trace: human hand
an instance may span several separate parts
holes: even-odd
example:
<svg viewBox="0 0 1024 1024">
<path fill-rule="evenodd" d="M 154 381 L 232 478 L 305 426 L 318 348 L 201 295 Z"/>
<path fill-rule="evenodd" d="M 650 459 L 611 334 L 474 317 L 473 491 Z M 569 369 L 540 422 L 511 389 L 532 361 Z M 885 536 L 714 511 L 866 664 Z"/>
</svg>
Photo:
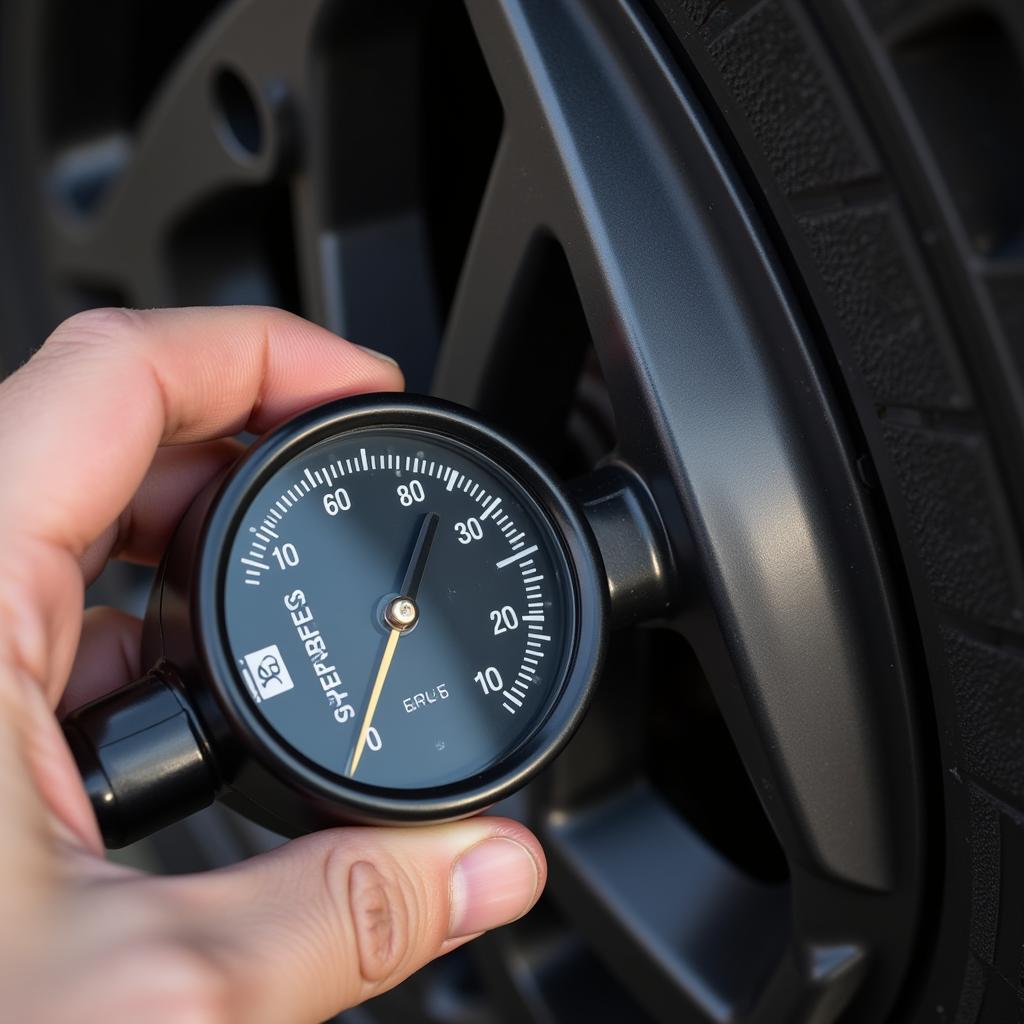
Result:
<svg viewBox="0 0 1024 1024">
<path fill-rule="evenodd" d="M 333 828 L 230 868 L 192 876 L 152 877 L 105 861 L 95 820 L 55 716 L 137 677 L 141 622 L 111 609 L 82 610 L 84 588 L 113 556 L 153 565 L 196 492 L 240 451 L 230 436 L 244 429 L 260 432 L 305 406 L 350 393 L 400 389 L 402 377 L 395 365 L 288 314 L 256 307 L 142 312 L 103 310 L 78 315 L 61 326 L 31 361 L 0 385 L 0 698 L 0 800 L 6 819 L 0 837 L 0 989 L 4 1019 L 40 1022 L 294 1022 L 319 1020 L 390 988 L 431 959 L 529 910 L 544 886 L 545 862 L 537 841 L 519 824 L 492 817 L 418 829 Z"/>
</svg>

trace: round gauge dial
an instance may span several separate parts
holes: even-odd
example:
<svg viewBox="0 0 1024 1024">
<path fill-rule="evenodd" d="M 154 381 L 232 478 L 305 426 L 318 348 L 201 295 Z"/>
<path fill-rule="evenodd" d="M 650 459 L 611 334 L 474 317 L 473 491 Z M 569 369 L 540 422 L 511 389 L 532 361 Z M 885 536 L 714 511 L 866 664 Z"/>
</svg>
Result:
<svg viewBox="0 0 1024 1024">
<path fill-rule="evenodd" d="M 513 441 L 465 409 L 424 397 L 381 395 L 346 399 L 308 410 L 265 435 L 231 468 L 196 497 L 174 534 L 157 573 L 143 631 L 142 658 L 152 669 L 132 685 L 74 711 L 63 726 L 107 844 L 125 845 L 218 799 L 266 827 L 291 836 L 338 824 L 447 821 L 480 811 L 518 790 L 557 755 L 579 725 L 594 687 L 606 643 L 608 581 L 595 537 L 583 513 L 545 469 Z"/>
<path fill-rule="evenodd" d="M 453 787 L 497 769 L 538 729 L 558 700 L 577 645 L 577 580 L 558 529 L 524 482 L 488 456 L 453 437 L 409 426 L 369 426 L 324 439 L 270 465 L 238 517 L 223 570 L 222 625 L 238 683 L 272 731 L 303 758 L 355 789 L 406 791 Z"/>
</svg>

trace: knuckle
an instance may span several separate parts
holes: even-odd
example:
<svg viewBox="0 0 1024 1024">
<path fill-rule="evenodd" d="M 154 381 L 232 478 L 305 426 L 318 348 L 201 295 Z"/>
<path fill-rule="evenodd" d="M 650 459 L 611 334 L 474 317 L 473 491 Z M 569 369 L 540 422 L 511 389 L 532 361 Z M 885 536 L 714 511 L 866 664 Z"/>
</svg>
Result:
<svg viewBox="0 0 1024 1024">
<path fill-rule="evenodd" d="M 239 1019 L 238 1004 L 228 974 L 213 957 L 185 942 L 165 941 L 133 950 L 121 966 L 124 977 L 133 979 L 133 984 L 124 984 L 123 989 L 130 1000 L 137 994 L 144 992 L 146 1001 L 155 1007 L 159 1006 L 169 1019 L 184 1020 L 198 1024 L 232 1024 Z M 116 965 L 112 969 L 117 974 Z"/>
<path fill-rule="evenodd" d="M 137 311 L 124 308 L 105 307 L 81 311 L 71 316 L 58 326 L 49 339 L 50 346 L 67 346 L 82 347 L 107 344 L 128 337 L 140 334 L 143 329 L 142 315 Z"/>
<path fill-rule="evenodd" d="M 376 985 L 400 971 L 408 957 L 414 925 L 411 909 L 415 904 L 413 888 L 409 879 L 397 865 L 377 857 L 373 861 L 348 857 L 332 853 L 329 857 L 329 890 L 338 902 L 344 904 L 340 911 L 347 914 L 355 942 L 359 973 L 365 983 Z"/>
<path fill-rule="evenodd" d="M 236 1019 L 234 994 L 228 978 L 224 971 L 208 957 L 204 956 L 196 950 L 180 948 L 166 955 L 164 969 L 180 979 L 178 991 L 185 1005 L 180 1018 L 207 1024 L 227 1024 Z"/>
</svg>

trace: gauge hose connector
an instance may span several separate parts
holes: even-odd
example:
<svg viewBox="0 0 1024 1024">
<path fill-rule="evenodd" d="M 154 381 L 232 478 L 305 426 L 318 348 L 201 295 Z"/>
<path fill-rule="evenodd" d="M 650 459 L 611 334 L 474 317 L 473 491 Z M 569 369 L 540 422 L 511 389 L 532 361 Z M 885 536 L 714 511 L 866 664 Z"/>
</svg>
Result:
<svg viewBox="0 0 1024 1024">
<path fill-rule="evenodd" d="M 64 733 L 80 772 L 107 848 L 121 848 L 212 803 L 217 785 L 192 715 L 179 698 L 164 667 L 159 666 L 132 684 L 73 711 L 63 722 Z"/>
</svg>

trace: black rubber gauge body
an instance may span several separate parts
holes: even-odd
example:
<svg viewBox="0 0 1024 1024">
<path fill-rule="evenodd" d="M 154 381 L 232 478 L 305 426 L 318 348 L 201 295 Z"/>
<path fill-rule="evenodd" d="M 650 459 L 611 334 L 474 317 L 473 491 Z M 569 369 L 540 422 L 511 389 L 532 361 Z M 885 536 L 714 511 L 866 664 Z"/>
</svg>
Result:
<svg viewBox="0 0 1024 1024">
<path fill-rule="evenodd" d="M 344 400 L 308 411 L 267 435 L 192 504 L 166 554 L 152 593 L 142 652 L 155 669 L 139 682 L 72 715 L 64 725 L 109 845 L 126 843 L 218 796 L 256 821 L 290 835 L 341 822 L 407 822 L 444 820 L 476 812 L 520 787 L 566 743 L 585 709 L 604 647 L 607 584 L 588 524 L 546 471 L 515 444 L 463 409 L 428 399 L 388 395 Z"/>
</svg>

